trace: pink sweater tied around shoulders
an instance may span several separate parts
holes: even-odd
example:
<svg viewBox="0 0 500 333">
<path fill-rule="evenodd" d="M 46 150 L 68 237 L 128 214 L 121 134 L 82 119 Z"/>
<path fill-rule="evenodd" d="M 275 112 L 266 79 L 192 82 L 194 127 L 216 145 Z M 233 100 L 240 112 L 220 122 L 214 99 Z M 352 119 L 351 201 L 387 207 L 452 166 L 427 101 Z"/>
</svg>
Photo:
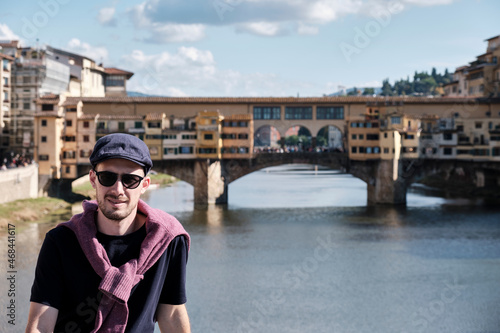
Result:
<svg viewBox="0 0 500 333">
<path fill-rule="evenodd" d="M 147 216 L 146 225 L 147 234 L 142 243 L 138 259 L 131 260 L 119 267 L 112 266 L 105 250 L 96 237 L 97 230 L 95 218 L 98 206 L 96 201 L 83 201 L 84 212 L 73 216 L 71 220 L 61 224 L 71 229 L 75 234 L 84 253 L 94 270 L 101 278 L 99 289 L 103 295 L 99 304 L 94 329 L 91 333 L 111 332 L 115 333 L 124 332 L 127 324 L 129 312 L 127 302 L 133 287 L 142 280 L 146 271 L 153 266 L 166 250 L 170 242 L 178 235 L 186 236 L 189 246 L 190 240 L 189 236 L 180 223 L 172 216 L 163 211 L 149 207 L 144 201 L 139 200 L 138 210 Z"/>
</svg>

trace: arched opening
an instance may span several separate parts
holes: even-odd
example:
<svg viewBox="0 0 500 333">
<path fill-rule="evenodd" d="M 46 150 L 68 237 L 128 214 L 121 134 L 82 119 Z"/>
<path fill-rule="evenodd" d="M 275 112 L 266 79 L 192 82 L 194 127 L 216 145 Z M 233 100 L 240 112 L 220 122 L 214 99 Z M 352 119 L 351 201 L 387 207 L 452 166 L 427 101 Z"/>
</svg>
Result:
<svg viewBox="0 0 500 333">
<path fill-rule="evenodd" d="M 278 149 L 282 146 L 280 144 L 281 140 L 281 136 L 277 128 L 270 125 L 264 125 L 257 129 L 254 134 L 254 146 L 256 150 L 273 149 Z"/>
<path fill-rule="evenodd" d="M 332 125 L 328 125 L 321 128 L 318 132 L 316 139 L 316 146 L 320 151 L 344 152 L 344 145 L 342 132 L 337 127 Z"/>
<path fill-rule="evenodd" d="M 297 125 L 298 126 L 293 126 L 288 129 L 285 134 L 284 147 L 286 152 L 296 152 L 311 151 L 313 146 L 312 141 L 312 136 L 310 131 L 305 127 Z"/>
</svg>

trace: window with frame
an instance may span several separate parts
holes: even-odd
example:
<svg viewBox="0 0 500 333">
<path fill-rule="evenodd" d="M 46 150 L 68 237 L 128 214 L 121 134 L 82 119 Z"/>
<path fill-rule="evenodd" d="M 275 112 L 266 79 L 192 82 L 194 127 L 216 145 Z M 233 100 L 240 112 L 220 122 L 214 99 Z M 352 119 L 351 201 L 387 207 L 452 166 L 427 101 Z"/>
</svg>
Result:
<svg viewBox="0 0 500 333">
<path fill-rule="evenodd" d="M 391 117 L 391 123 L 394 124 L 401 124 L 401 117 Z"/>
<path fill-rule="evenodd" d="M 307 120 L 312 119 L 312 107 L 286 107 L 285 110 L 285 119 L 289 120 L 298 119 Z"/>
<path fill-rule="evenodd" d="M 344 119 L 344 108 L 342 107 L 317 107 L 316 110 L 316 119 Z"/>
<path fill-rule="evenodd" d="M 47 142 L 47 136 L 41 136 L 41 142 Z"/>
<path fill-rule="evenodd" d="M 204 134 L 204 140 L 213 140 L 213 134 Z"/>
<path fill-rule="evenodd" d="M 41 125 L 42 127 L 46 127 L 47 125 L 47 120 L 46 119 L 42 119 L 41 121 Z"/>
<path fill-rule="evenodd" d="M 66 126 L 68 127 L 72 127 L 72 120 L 66 120 Z"/>
<path fill-rule="evenodd" d="M 254 106 L 253 110 L 254 120 L 271 119 L 281 119 L 281 107 L 262 106 Z"/>
<path fill-rule="evenodd" d="M 39 161 L 48 161 L 49 159 L 49 155 L 39 155 Z"/>
<path fill-rule="evenodd" d="M 83 124 L 83 128 L 89 128 L 89 122 L 88 121 L 84 121 Z"/>
<path fill-rule="evenodd" d="M 89 142 L 90 140 L 89 135 L 84 135 L 83 138 L 83 142 Z"/>
</svg>

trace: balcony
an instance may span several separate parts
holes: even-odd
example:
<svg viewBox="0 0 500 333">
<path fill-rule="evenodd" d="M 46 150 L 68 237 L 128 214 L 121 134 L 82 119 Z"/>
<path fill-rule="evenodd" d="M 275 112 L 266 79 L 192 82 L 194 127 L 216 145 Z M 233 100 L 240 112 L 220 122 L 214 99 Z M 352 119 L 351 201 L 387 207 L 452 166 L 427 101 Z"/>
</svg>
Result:
<svg viewBox="0 0 500 333">
<path fill-rule="evenodd" d="M 144 134 L 145 132 L 145 128 L 129 128 L 128 131 L 129 134 Z"/>
</svg>

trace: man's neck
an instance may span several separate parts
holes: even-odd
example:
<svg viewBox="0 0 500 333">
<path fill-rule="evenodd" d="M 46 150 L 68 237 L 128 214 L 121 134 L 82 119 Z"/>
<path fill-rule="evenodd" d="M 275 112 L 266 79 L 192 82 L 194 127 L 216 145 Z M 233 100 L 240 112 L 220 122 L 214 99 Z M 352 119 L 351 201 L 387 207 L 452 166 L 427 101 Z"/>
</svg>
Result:
<svg viewBox="0 0 500 333">
<path fill-rule="evenodd" d="M 137 210 L 126 218 L 122 220 L 113 220 L 109 219 L 103 215 L 101 211 L 98 211 L 97 218 L 97 227 L 98 231 L 104 234 L 114 236 L 120 236 L 129 234 L 137 230 L 144 225 L 146 219 L 145 216 L 137 212 Z"/>
</svg>

